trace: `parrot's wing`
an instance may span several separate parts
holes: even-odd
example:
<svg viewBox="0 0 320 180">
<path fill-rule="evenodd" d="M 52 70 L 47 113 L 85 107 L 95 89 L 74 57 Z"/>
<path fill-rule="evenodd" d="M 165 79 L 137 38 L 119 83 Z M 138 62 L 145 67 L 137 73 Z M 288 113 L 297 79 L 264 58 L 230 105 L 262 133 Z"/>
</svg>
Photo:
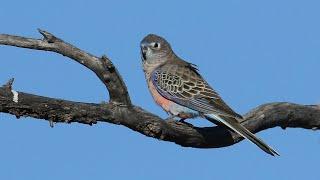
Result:
<svg viewBox="0 0 320 180">
<path fill-rule="evenodd" d="M 225 116 L 238 118 L 242 118 L 240 114 L 235 113 L 221 98 L 217 92 L 213 90 L 192 65 L 188 64 L 183 66 L 179 65 L 169 64 L 160 67 L 153 71 L 151 77 L 153 85 L 154 85 L 159 93 L 164 97 L 179 104 L 200 112 L 205 114 L 212 113 Z"/>
</svg>

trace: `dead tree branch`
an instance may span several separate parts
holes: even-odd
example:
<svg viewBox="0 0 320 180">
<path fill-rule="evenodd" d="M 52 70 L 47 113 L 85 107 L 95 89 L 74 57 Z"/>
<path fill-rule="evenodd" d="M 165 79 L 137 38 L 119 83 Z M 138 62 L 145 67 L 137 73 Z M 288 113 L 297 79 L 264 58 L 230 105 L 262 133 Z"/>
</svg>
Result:
<svg viewBox="0 0 320 180">
<path fill-rule="evenodd" d="M 17 92 L 12 89 L 13 80 L 11 80 L 5 85 L 0 88 L 0 112 L 7 113 L 14 115 L 18 118 L 23 117 L 32 117 L 38 119 L 42 119 L 58 123 L 60 122 L 69 123 L 75 122 L 92 125 L 99 121 L 122 125 L 147 136 L 167 141 L 170 141 L 185 147 L 208 148 L 214 148 L 228 146 L 237 143 L 243 139 L 225 127 L 207 127 L 203 128 L 195 127 L 190 124 L 170 121 L 165 121 L 159 117 L 131 103 L 126 86 L 116 68 L 106 56 L 99 58 L 83 51 L 45 31 L 38 30 L 44 37 L 42 40 L 3 34 L 0 34 L 0 44 L 25 48 L 55 52 L 62 55 L 70 58 L 92 70 L 106 86 L 110 95 L 110 102 L 105 104 L 99 104 L 76 102 L 34 95 L 21 92 Z M 262 105 L 252 110 L 243 117 L 246 119 L 242 122 L 244 126 L 254 133 L 270 128 L 277 127 L 287 128 L 288 127 L 295 128 L 316 129 L 320 129 L 320 106 L 314 105 L 301 105 L 284 102 L 272 103 Z"/>
</svg>

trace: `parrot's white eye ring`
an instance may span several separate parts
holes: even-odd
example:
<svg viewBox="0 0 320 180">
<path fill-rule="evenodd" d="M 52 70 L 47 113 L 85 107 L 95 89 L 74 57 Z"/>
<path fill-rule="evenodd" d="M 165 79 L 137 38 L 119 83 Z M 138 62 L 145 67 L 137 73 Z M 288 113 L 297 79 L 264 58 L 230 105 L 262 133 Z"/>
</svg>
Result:
<svg viewBox="0 0 320 180">
<path fill-rule="evenodd" d="M 159 49 L 160 47 L 160 43 L 156 42 L 152 42 L 154 43 L 151 43 L 152 47 L 156 49 Z"/>
</svg>

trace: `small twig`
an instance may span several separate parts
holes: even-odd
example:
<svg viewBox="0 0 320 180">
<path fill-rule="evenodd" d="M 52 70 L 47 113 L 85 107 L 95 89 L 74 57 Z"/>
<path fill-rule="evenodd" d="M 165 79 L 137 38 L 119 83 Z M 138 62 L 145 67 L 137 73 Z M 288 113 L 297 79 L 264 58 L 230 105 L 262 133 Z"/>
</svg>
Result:
<svg viewBox="0 0 320 180">
<path fill-rule="evenodd" d="M 14 78 L 12 78 L 4 85 L 3 86 L 4 88 L 8 88 L 10 91 L 12 89 L 13 81 L 14 83 Z"/>
<path fill-rule="evenodd" d="M 49 43 L 53 43 L 57 40 L 58 40 L 55 36 L 48 32 L 40 29 L 38 27 L 39 34 L 40 32 L 43 36 L 43 40 L 47 41 Z"/>
</svg>

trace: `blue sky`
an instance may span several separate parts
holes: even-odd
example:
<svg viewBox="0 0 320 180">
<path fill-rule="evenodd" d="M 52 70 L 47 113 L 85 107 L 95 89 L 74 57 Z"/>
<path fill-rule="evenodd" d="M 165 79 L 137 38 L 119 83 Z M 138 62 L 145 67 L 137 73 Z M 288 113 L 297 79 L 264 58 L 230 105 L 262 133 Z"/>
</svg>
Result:
<svg viewBox="0 0 320 180">
<path fill-rule="evenodd" d="M 146 86 L 139 56 L 139 41 L 149 33 L 155 33 L 165 37 L 172 45 L 177 54 L 183 58 L 199 66 L 201 72 L 207 80 L 237 112 L 243 114 L 260 104 L 277 101 L 286 101 L 304 104 L 319 104 L 320 86 L 318 82 L 320 62 L 320 49 L 319 1 L 313 0 L 299 1 L 295 0 L 269 1 L 240 0 L 220 1 L 135 1 L 68 1 L 58 0 L 50 2 L 28 1 L 13 1 L 2 1 L 0 8 L 1 28 L 0 33 L 12 34 L 40 38 L 36 29 L 41 28 L 53 33 L 59 37 L 95 55 L 107 54 L 118 68 L 128 86 L 133 103 L 165 118 L 166 114 L 154 104 Z M 280 157 L 270 157 L 246 140 L 231 147 L 215 149 L 204 149 L 184 148 L 169 142 L 164 142 L 143 136 L 124 127 L 104 123 L 100 123 L 91 127 L 79 124 L 58 124 L 53 128 L 49 128 L 49 122 L 30 118 L 17 118 L 0 113 L 0 179 L 13 180 L 18 179 L 47 180 L 66 179 L 163 179 L 316 179 L 320 157 L 320 141 L 319 132 L 301 129 L 288 129 L 274 128 L 257 134 L 281 153 Z M 65 57 L 52 53 L 0 46 L 0 81 L 3 85 L 10 77 L 16 78 L 14 86 L 15 90 L 46 96 L 78 101 L 99 103 L 108 99 L 108 94 L 103 85 L 92 72 Z M 191 121 L 197 124 L 211 125 L 199 119 Z"/>
</svg>

